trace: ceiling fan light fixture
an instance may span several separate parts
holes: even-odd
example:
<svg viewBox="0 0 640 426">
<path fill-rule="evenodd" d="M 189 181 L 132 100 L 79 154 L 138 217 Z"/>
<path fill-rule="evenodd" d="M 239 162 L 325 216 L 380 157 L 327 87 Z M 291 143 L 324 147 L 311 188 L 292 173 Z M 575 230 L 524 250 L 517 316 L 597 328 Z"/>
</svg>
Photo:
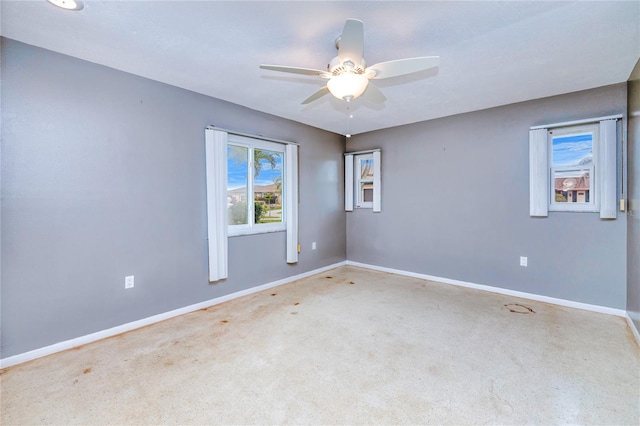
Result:
<svg viewBox="0 0 640 426">
<path fill-rule="evenodd" d="M 339 99 L 346 100 L 354 99 L 362 95 L 367 88 L 369 80 L 364 74 L 344 73 L 330 79 L 327 84 L 328 89 L 332 95 Z"/>
<path fill-rule="evenodd" d="M 336 98 L 348 102 L 365 94 L 368 102 L 382 104 L 387 100 L 383 93 L 373 85 L 368 89 L 369 80 L 382 79 L 401 76 L 436 67 L 439 63 L 439 56 L 409 58 L 377 63 L 367 68 L 364 56 L 364 34 L 362 21 L 355 19 L 347 19 L 342 33 L 335 42 L 339 54 L 330 60 L 325 71 L 314 69 L 276 65 L 259 65 L 263 69 L 319 77 L 328 80 L 327 85 L 318 90 L 302 102 L 304 106 L 330 93 Z"/>
<path fill-rule="evenodd" d="M 48 3 L 66 10 L 77 11 L 82 10 L 84 6 L 81 0 L 46 0 Z"/>
</svg>

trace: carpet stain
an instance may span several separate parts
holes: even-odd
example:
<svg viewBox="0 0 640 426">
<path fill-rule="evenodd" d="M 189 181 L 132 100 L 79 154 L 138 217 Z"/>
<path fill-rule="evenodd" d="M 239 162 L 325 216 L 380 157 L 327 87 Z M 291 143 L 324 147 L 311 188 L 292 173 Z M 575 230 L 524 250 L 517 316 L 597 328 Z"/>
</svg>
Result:
<svg viewBox="0 0 640 426">
<path fill-rule="evenodd" d="M 272 293 L 271 296 L 275 296 L 278 294 L 276 293 Z"/>
<path fill-rule="evenodd" d="M 351 281 L 349 281 L 350 286 L 351 285 L 355 284 L 355 282 Z"/>
<path fill-rule="evenodd" d="M 296 306 L 300 304 L 301 303 L 297 302 L 293 304 Z"/>
<path fill-rule="evenodd" d="M 504 307 L 506 307 L 511 313 L 526 314 L 535 313 L 535 311 L 531 308 L 527 306 L 520 304 L 515 303 L 517 304 L 505 304 Z"/>
<path fill-rule="evenodd" d="M 230 321 L 226 320 L 221 320 L 220 322 L 224 324 L 228 323 Z"/>
<path fill-rule="evenodd" d="M 331 276 L 326 276 L 325 278 L 330 279 L 334 278 Z"/>
<path fill-rule="evenodd" d="M 86 368 L 85 370 L 84 368 L 83 374 L 87 374 L 91 372 L 92 370 L 92 368 Z"/>
</svg>

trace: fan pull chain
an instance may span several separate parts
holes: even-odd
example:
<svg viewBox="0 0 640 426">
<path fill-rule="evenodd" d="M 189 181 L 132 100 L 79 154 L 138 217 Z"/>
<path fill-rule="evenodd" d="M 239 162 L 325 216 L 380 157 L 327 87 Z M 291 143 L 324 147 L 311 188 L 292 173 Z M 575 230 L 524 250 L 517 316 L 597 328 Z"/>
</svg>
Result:
<svg viewBox="0 0 640 426">
<path fill-rule="evenodd" d="M 350 127 L 351 119 L 353 118 L 353 114 L 351 114 L 350 109 L 350 104 L 347 100 L 346 105 L 346 131 L 345 135 L 347 139 L 351 137 Z"/>
</svg>

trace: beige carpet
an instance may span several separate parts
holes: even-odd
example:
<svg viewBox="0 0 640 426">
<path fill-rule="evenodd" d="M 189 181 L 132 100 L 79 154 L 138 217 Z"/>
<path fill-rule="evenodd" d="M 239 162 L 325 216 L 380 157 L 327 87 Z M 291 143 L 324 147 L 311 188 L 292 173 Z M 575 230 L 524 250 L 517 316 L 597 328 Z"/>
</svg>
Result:
<svg viewBox="0 0 640 426">
<path fill-rule="evenodd" d="M 352 267 L 342 268 L 118 336 L 4 370 L 0 376 L 1 418 L 2 425 L 53 424 L 386 424 L 636 424 L 640 422 L 640 351 L 624 319 Z"/>
</svg>

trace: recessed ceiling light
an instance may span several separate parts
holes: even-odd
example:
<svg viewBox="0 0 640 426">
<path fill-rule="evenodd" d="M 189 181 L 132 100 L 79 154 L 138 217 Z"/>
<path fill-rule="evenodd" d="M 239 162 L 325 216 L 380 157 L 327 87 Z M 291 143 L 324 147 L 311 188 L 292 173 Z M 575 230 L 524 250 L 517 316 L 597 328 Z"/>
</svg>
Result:
<svg viewBox="0 0 640 426">
<path fill-rule="evenodd" d="M 84 6 L 81 0 L 46 0 L 47 2 L 63 9 L 77 11 L 83 9 Z"/>
</svg>

